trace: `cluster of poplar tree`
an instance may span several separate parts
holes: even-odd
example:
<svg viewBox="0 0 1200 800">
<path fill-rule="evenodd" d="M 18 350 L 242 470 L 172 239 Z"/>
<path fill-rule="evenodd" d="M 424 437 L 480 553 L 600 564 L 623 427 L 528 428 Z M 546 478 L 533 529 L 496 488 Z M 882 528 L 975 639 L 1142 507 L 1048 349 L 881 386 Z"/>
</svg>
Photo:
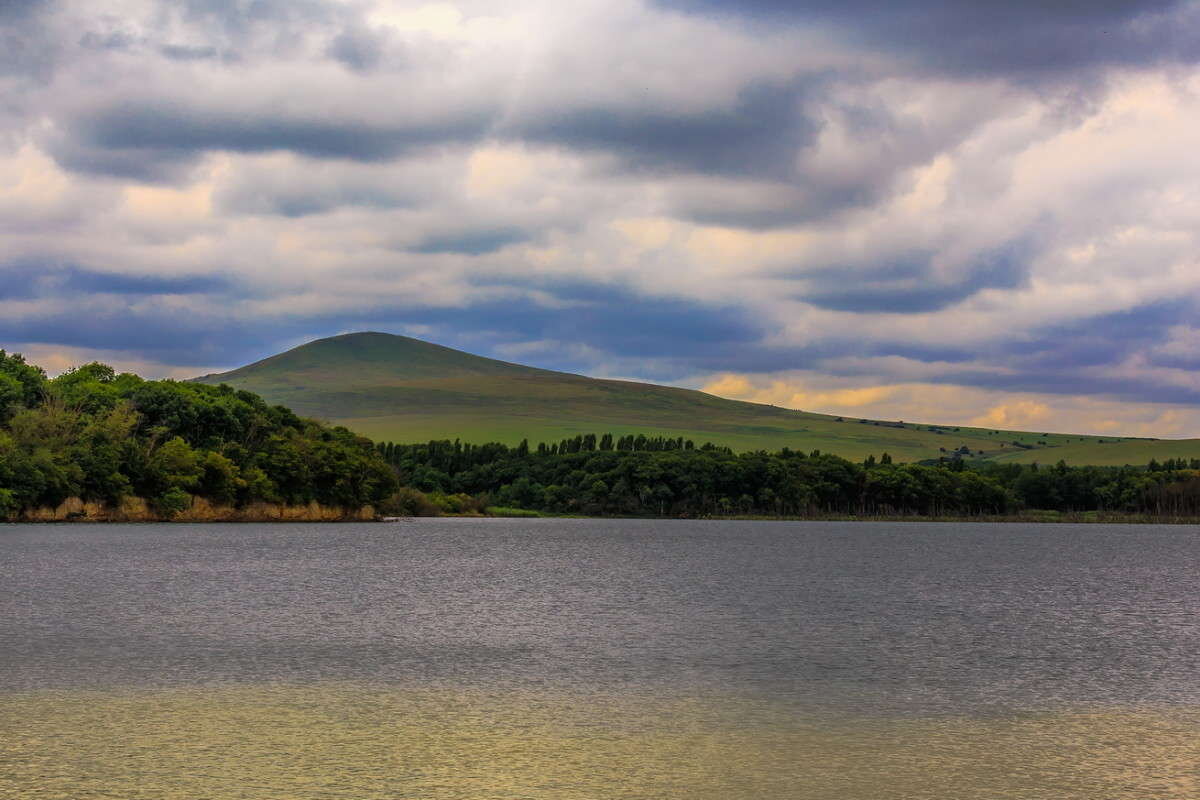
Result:
<svg viewBox="0 0 1200 800">
<path fill-rule="evenodd" d="M 413 445 L 383 443 L 379 451 L 397 470 L 402 484 L 429 494 L 471 496 L 486 504 L 557 513 L 687 516 L 742 514 L 796 516 L 823 514 L 963 516 L 1007 514 L 1029 509 L 1071 512 L 1098 511 L 1168 515 L 1200 515 L 1200 472 L 1173 463 L 1171 468 L 1038 466 L 1009 464 L 968 464 L 959 457 L 918 464 L 898 464 L 886 453 L 861 463 L 814 451 L 808 454 L 786 448 L 776 452 L 734 453 L 728 448 L 665 437 L 614 437 L 605 435 L 576 437 L 566 445 L 474 445 L 452 440 Z M 635 447 L 617 447 L 632 438 Z"/>
<path fill-rule="evenodd" d="M 70 497 L 116 504 L 130 496 L 143 497 L 166 517 L 186 508 L 195 494 L 218 504 L 239 506 L 256 501 L 302 504 L 314 500 L 324 505 L 351 508 L 377 503 L 391 496 L 397 485 L 395 473 L 369 441 L 343 428 L 332 428 L 299 417 L 283 406 L 271 406 L 254 394 L 229 387 L 170 381 L 151 381 L 93 362 L 52 379 L 18 355 L 0 351 L 0 520 L 32 507 L 55 506 Z"/>
</svg>

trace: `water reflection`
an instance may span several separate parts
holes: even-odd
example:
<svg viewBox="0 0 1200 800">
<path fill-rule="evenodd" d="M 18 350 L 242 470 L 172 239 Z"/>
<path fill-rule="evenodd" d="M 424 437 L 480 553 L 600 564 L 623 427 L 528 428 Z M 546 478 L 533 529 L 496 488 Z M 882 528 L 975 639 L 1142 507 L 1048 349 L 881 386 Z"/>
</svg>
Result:
<svg viewBox="0 0 1200 800">
<path fill-rule="evenodd" d="M 1078 800 L 1192 799 L 1200 795 L 1200 709 L 1080 710 L 992 718 L 938 717 L 934 718 L 806 717 L 748 697 L 638 697 L 540 692 L 478 692 L 344 685 L 177 690 L 36 692 L 0 697 L 0 798 L 254 798 L 258 800 L 324 798 L 513 798 L 566 800 L 604 798 L 838 798 L 842 800 L 995 800 L 999 798 Z"/>
</svg>

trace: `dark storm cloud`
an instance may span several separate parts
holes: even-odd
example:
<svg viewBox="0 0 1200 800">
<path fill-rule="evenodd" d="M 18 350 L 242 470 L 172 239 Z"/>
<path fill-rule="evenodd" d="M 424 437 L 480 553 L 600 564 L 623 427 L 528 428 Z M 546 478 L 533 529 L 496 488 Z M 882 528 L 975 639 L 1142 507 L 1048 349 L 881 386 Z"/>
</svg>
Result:
<svg viewBox="0 0 1200 800">
<path fill-rule="evenodd" d="M 410 187 L 364 185 L 350 181 L 313 185 L 300 181 L 287 185 L 270 185 L 269 179 L 257 174 L 253 178 L 222 189 L 216 196 L 217 205 L 223 212 L 231 214 L 273 215 L 289 218 L 299 218 L 351 207 L 375 209 L 392 209 L 412 207 L 419 204 L 422 199 L 420 192 Z"/>
<path fill-rule="evenodd" d="M 1170 328 L 1195 318 L 1196 304 L 1191 298 L 1153 303 L 1120 312 L 1099 314 L 1064 324 L 1049 325 L 1025 331 L 1023 338 L 975 348 L 971 358 L 984 360 L 998 368 L 954 372 L 928 378 L 930 382 L 969 386 L 982 389 L 1074 395 L 1105 396 L 1135 402 L 1193 403 L 1200 401 L 1200 390 L 1168 383 L 1152 377 L 1125 377 L 1110 368 L 1137 354 L 1147 352 L 1167 340 Z"/>
<path fill-rule="evenodd" d="M 806 86 L 802 83 L 778 85 L 760 83 L 743 88 L 732 108 L 691 112 L 644 108 L 632 109 L 585 108 L 546 115 L 519 123 L 511 133 L 519 138 L 584 150 L 601 150 L 622 155 L 632 168 L 656 171 L 684 171 L 728 175 L 750 174 L 778 178 L 794 172 L 793 160 L 800 149 L 812 143 L 819 127 L 805 112 Z"/>
<path fill-rule="evenodd" d="M 266 29 L 281 44 L 315 27 L 335 22 L 349 11 L 338 4 L 314 0 L 185 0 L 177 6 L 188 23 L 207 29 L 212 33 L 233 40 L 242 39 L 257 29 Z"/>
<path fill-rule="evenodd" d="M 717 350 L 730 354 L 761 339 L 762 332 L 743 309 L 707 305 L 683 300 L 638 296 L 627 289 L 579 283 L 538 287 L 557 301 L 551 306 L 525 296 L 477 302 L 465 307 L 423 307 L 383 309 L 352 318 L 357 323 L 429 326 L 439 330 L 439 338 L 467 341 L 484 332 L 490 341 L 502 344 L 544 340 L 584 344 L 615 357 L 705 357 Z M 578 367 L 579 362 L 557 361 L 554 368 Z M 345 323 L 351 321 L 340 316 L 337 322 Z"/>
<path fill-rule="evenodd" d="M 144 40 L 128 31 L 117 30 L 104 32 L 90 31 L 83 34 L 79 40 L 80 47 L 90 50 L 103 51 L 128 51 L 142 44 Z"/>
<path fill-rule="evenodd" d="M 782 22 L 833 28 L 849 41 L 913 56 L 929 67 L 963 73 L 1048 73 L 1070 71 L 1097 65 L 1147 65 L 1175 61 L 1194 61 L 1200 58 L 1200 15 L 1190 0 L 981 0 L 975 3 L 952 0 L 723 0 L 657 0 L 660 6 L 690 12 L 734 17 L 743 16 L 774 24 Z"/>
<path fill-rule="evenodd" d="M 999 356 L 1010 358 L 1010 362 L 1031 373 L 1056 374 L 1085 367 L 1118 364 L 1133 354 L 1149 351 L 1168 340 L 1171 327 L 1195 320 L 1196 302 L 1189 298 L 1157 302 L 1113 313 L 1100 314 L 1067 324 L 1039 328 L 1029 340 L 1007 343 L 998 348 Z"/>
<path fill-rule="evenodd" d="M 176 61 L 201 61 L 214 60 L 220 58 L 221 54 L 217 47 L 209 45 L 203 46 L 193 46 L 173 44 L 168 44 L 161 47 L 160 51 L 164 57 Z"/>
<path fill-rule="evenodd" d="M 473 255 L 483 255 L 495 252 L 509 245 L 527 242 L 532 238 L 530 232 L 517 228 L 490 228 L 442 234 L 428 237 L 413 247 L 409 248 L 410 252 L 425 254 L 440 254 L 451 253 Z"/>
<path fill-rule="evenodd" d="M 554 304 L 543 304 L 526 297 L 472 304 L 467 308 L 417 308 L 382 312 L 368 319 L 339 320 L 356 328 L 384 325 L 396 331 L 413 324 L 432 330 L 431 340 L 512 361 L 503 351 L 504 345 L 537 343 L 541 346 L 522 348 L 519 361 L 544 368 L 587 373 L 616 366 L 622 374 L 658 382 L 688 378 L 699 372 L 802 369 L 865 347 L 861 342 L 816 342 L 803 346 L 777 346 L 763 342 L 768 330 L 745 307 L 640 295 L 626 288 L 582 282 L 543 282 L 537 287 L 554 298 Z M 573 346 L 586 345 L 586 355 L 581 355 Z"/>
<path fill-rule="evenodd" d="M 108 309 L 81 304 L 81 311 L 56 313 L 18 320 L 0 319 L 0 342 L 7 343 L 7 349 L 19 352 L 21 343 L 62 346 L 95 350 L 122 351 L 181 367 L 237 363 L 258 336 L 281 343 L 289 325 L 274 329 L 231 317 L 159 310 Z"/>
<path fill-rule="evenodd" d="M 62 45 L 53 37 L 43 18 L 52 7 L 52 0 L 0 0 L 0 76 L 13 75 L 42 80 L 48 79 Z"/>
<path fill-rule="evenodd" d="M 816 366 L 825 373 L 846 376 L 869 376 L 877 370 L 871 363 L 844 362 L 839 359 L 856 356 L 897 356 L 923 363 L 987 363 L 990 368 L 959 369 L 919 378 L 927 382 L 994 390 L 1105 397 L 1134 402 L 1193 403 L 1200 401 L 1200 390 L 1141 375 L 1122 375 L 1115 366 L 1166 341 L 1171 328 L 1196 318 L 1195 300 L 1188 298 L 1152 303 L 1119 312 L 1097 314 L 1065 324 L 1056 324 L 1011 331 L 1013 338 L 989 344 L 955 347 L 953 330 L 946 331 L 946 346 L 917 346 L 901 341 L 893 342 L 846 339 L 826 342 Z"/>
<path fill-rule="evenodd" d="M 49 5 L 49 0 L 3 0 L 0 4 L 0 20 L 9 21 L 26 18 L 36 11 Z"/>
<path fill-rule="evenodd" d="M 836 289 L 817 294 L 804 294 L 797 298 L 815 306 L 828 310 L 867 313 L 877 312 L 914 314 L 940 310 L 963 300 L 984 288 L 965 281 L 947 285 L 903 285 L 899 286 L 877 283 L 866 288 Z"/>
<path fill-rule="evenodd" d="M 1026 281 L 1031 248 L 1029 241 L 1014 242 L 977 257 L 952 281 L 938 280 L 932 262 L 933 254 L 922 254 L 908 258 L 900 257 L 864 267 L 860 265 L 847 269 L 831 268 L 803 273 L 811 286 L 796 298 L 822 309 L 860 313 L 922 313 L 941 310 L 987 289 L 995 288 L 1010 289 L 1018 287 Z"/>
<path fill-rule="evenodd" d="M 190 150 L 174 149 L 141 150 L 132 148 L 114 149 L 90 149 L 67 136 L 48 143 L 47 149 L 61 167 L 76 173 L 119 178 L 149 183 L 167 183 L 181 181 L 188 175 L 189 170 L 197 164 L 202 154 Z"/>
<path fill-rule="evenodd" d="M 778 206 L 751 208 L 724 208 L 717 205 L 705 204 L 686 204 L 674 210 L 679 217 L 702 226 L 713 226 L 758 231 L 766 231 L 794 226 L 799 222 L 812 217 L 812 204 L 802 201 L 783 207 Z M 832 209 L 822 206 L 821 211 L 826 213 Z"/>
<path fill-rule="evenodd" d="M 1158 367 L 1183 370 L 1193 372 L 1200 372 L 1200 352 L 1194 352 L 1187 354 L 1172 354 L 1168 355 L 1160 354 L 1153 355 L 1148 359 L 1151 364 Z"/>
<path fill-rule="evenodd" d="M 711 305 L 678 299 L 639 296 L 627 288 L 581 283 L 550 288 L 556 299 L 572 304 L 566 308 L 545 308 L 529 309 L 527 324 L 531 324 L 527 338 L 583 341 L 618 355 L 655 357 L 676 356 L 687 358 L 711 354 L 714 349 L 733 351 L 762 339 L 763 331 L 746 310 L 732 306 Z M 573 330 L 586 331 L 583 338 L 571 336 Z"/>
<path fill-rule="evenodd" d="M 312 158 L 383 162 L 424 148 L 476 140 L 488 131 L 496 109 L 479 107 L 445 120 L 429 119 L 394 125 L 317 115 L 284 117 L 253 111 L 244 113 L 193 107 L 181 102 L 127 101 L 83 114 L 68 122 L 48 145 L 59 164 L 74 171 L 153 181 L 174 180 L 208 151 L 255 153 L 286 151 Z M 758 85 L 743 90 L 734 108 L 693 113 L 652 110 L 591 109 L 532 117 L 504 130 L 490 129 L 494 136 L 586 150 L 602 150 L 620 155 L 633 170 L 757 176 L 780 180 L 794 175 L 796 153 L 813 141 L 818 126 L 804 114 L 804 92 L 800 87 Z M 813 210 L 778 209 L 755 211 L 782 219 Z"/>
<path fill-rule="evenodd" d="M 385 48 L 383 38 L 379 33 L 360 27 L 345 30 L 331 41 L 328 51 L 329 56 L 355 72 L 369 72 L 378 66 L 383 59 Z"/>
<path fill-rule="evenodd" d="M 205 296 L 228 302 L 230 308 L 245 294 L 234 280 L 213 275 L 169 277 L 108 274 L 71 264 L 27 260 L 0 266 L 0 300 L 57 300 L 52 307 L 39 313 L 0 316 L 0 347 L 18 351 L 22 343 L 129 352 L 134 355 L 181 366 L 236 362 L 251 336 L 271 326 L 239 319 L 235 312 L 218 313 L 176 308 L 168 298 L 183 296 Z M 287 325 L 271 335 L 287 336 Z"/>
<path fill-rule="evenodd" d="M 314 115 L 310 117 L 283 117 L 201 109 L 164 103 L 132 102 L 113 105 L 73 120 L 64 133 L 48 144 L 54 156 L 62 166 L 76 171 L 152 180 L 168 179 L 209 151 L 252 153 L 287 151 L 315 158 L 384 162 L 421 147 L 450 143 L 479 135 L 485 120 L 468 118 L 443 122 L 433 121 L 391 126 Z"/>
<path fill-rule="evenodd" d="M 931 345 L 898 341 L 874 341 L 860 345 L 864 356 L 873 357 L 898 357 L 914 361 L 929 363 L 937 362 L 956 364 L 969 362 L 978 357 L 978 351 L 970 347 L 958 346 L 950 342 L 938 345 Z M 829 365 L 832 370 L 837 371 L 836 363 Z"/>
<path fill-rule="evenodd" d="M 453 126 L 432 124 L 390 128 L 322 118 L 246 117 L 242 115 L 159 105 L 134 105 L 112 108 L 79 122 L 82 134 L 90 144 L 99 149 L 157 151 L 193 151 L 222 150 L 245 153 L 289 151 L 317 158 L 342 158 L 364 161 L 390 160 L 410 147 L 451 140 L 464 133 Z"/>
<path fill-rule="evenodd" d="M 0 265 L 0 299 L 64 298 L 85 295 L 105 294 L 129 296 L 214 294 L 231 291 L 233 284 L 227 279 L 216 275 L 180 276 L 129 275 L 103 272 L 69 264 L 31 260 Z"/>
<path fill-rule="evenodd" d="M 826 218 L 848 208 L 865 205 L 888 192 L 888 187 L 900 165 L 889 165 L 891 175 L 882 175 L 876 184 L 862 179 L 851 186 L 828 186 L 817 180 L 799 180 L 760 187 L 756 198 L 749 202 L 732 202 L 717 196 L 698 194 L 683 197 L 672 209 L 679 218 L 704 226 L 713 226 L 762 231 L 792 227 L 800 223 Z M 780 168 L 786 170 L 791 166 L 783 161 Z"/>
<path fill-rule="evenodd" d="M 1138 403 L 1194 404 L 1200 402 L 1200 390 L 1152 379 L 1137 379 L 1091 374 L 1069 371 L 1061 373 L 1020 372 L 1011 374 L 987 370 L 930 377 L 930 383 L 965 386 L 982 389 L 1076 396 L 1104 397 Z"/>
</svg>

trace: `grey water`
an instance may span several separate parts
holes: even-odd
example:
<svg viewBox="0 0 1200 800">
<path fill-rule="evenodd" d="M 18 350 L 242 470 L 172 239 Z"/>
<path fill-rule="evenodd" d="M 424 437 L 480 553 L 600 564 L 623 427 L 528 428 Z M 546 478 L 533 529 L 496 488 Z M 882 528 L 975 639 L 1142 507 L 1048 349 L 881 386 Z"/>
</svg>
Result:
<svg viewBox="0 0 1200 800">
<path fill-rule="evenodd" d="M 0 526 L 0 705 L 7 696 L 27 715 L 42 702 L 64 714 L 64 698 L 117 696 L 126 691 L 228 691 L 269 685 L 302 695 L 308 687 L 352 687 L 361 692 L 437 692 L 496 698 L 634 697 L 629 715 L 668 696 L 702 709 L 722 705 L 721 723 L 739 731 L 772 728 L 771 747 L 780 747 L 779 724 L 799 719 L 810 734 L 841 720 L 956 720 L 982 724 L 1059 713 L 1078 715 L 1150 715 L 1154 731 L 1175 711 L 1191 714 L 1200 704 L 1200 530 L 1182 526 L 571 520 L 431 519 L 388 524 L 252 525 Z M 1160 746 L 1174 753 L 1175 784 L 1136 783 L 1139 797 L 1183 797 L 1194 788 L 1194 718 L 1188 716 Z M 495 714 L 488 725 L 524 725 Z M 1127 797 L 1093 774 L 1091 784 Z M 630 796 L 630 783 L 608 796 Z M 573 796 L 563 787 L 544 796 Z M 990 796 L 1008 796 L 998 783 Z"/>
<path fill-rule="evenodd" d="M 0 689 L 345 679 L 490 685 L 684 686 L 752 691 L 815 705 L 938 712 L 1087 702 L 1133 704 L 1194 703 L 1200 696 L 1200 533 L 1188 527 L 450 519 L 374 525 L 249 525 L 11 526 L 0 528 Z"/>
</svg>

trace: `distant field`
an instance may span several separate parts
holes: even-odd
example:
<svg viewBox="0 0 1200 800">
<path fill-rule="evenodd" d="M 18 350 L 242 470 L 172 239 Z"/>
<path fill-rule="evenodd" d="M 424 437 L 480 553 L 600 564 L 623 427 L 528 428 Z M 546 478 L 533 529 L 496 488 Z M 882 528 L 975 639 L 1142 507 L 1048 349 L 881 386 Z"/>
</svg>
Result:
<svg viewBox="0 0 1200 800">
<path fill-rule="evenodd" d="M 1062 446 L 1036 451 L 1009 452 L 991 457 L 996 461 L 1019 463 L 1049 463 L 1064 459 L 1068 464 L 1105 466 L 1146 465 L 1150 460 L 1189 459 L 1200 458 L 1200 440 L 1155 440 L 1133 439 L 1119 440 L 1109 437 L 1089 437 L 1083 442 L 1072 442 Z"/>
<path fill-rule="evenodd" d="M 1129 442 L 1101 446 L 1088 436 L 1085 443 L 1069 443 L 1081 437 L 1051 436 L 1009 431 L 989 436 L 986 430 L 950 427 L 942 433 L 929 432 L 928 426 L 906 425 L 902 428 L 860 423 L 856 418 L 839 423 L 832 417 L 794 412 L 796 418 L 763 420 L 772 424 L 745 424 L 716 413 L 682 427 L 677 419 L 645 416 L 640 422 L 604 423 L 583 413 L 579 418 L 542 418 L 531 416 L 460 414 L 396 414 L 383 416 L 339 418 L 335 421 L 376 440 L 404 442 L 423 441 L 433 438 L 458 438 L 470 442 L 497 441 L 514 444 L 526 437 L 534 446 L 540 441 L 551 443 L 581 433 L 651 433 L 691 439 L 698 444 L 708 441 L 742 451 L 761 449 L 775 450 L 785 446 L 807 452 L 816 449 L 856 460 L 887 452 L 901 462 L 951 456 L 956 448 L 967 447 L 974 453 L 967 458 L 1050 463 L 1066 457 L 1074 463 L 1101 463 L 1078 461 L 1058 453 L 1075 452 L 1080 456 L 1108 457 L 1133 451 L 1115 449 L 1127 444 L 1153 453 L 1158 442 Z M 1200 455 L 1200 442 L 1192 441 L 1181 448 Z M 1026 451 L 1010 443 L 1015 439 L 1034 448 Z"/>
<path fill-rule="evenodd" d="M 445 438 L 476 442 L 552 442 L 585 433 L 643 433 L 692 439 L 697 445 L 709 441 L 741 451 L 787 447 L 807 452 L 816 449 L 856 460 L 888 452 L 898 461 L 915 461 L 948 456 L 965 447 L 971 460 L 1087 464 L 1144 464 L 1152 458 L 1200 458 L 1200 440 L 1147 440 L 1013 431 L 839 418 L 720 398 L 697 391 L 639 383 L 595 379 L 487 359 L 410 338 L 376 333 L 360 333 L 320 340 L 231 372 L 197 379 L 207 383 L 229 383 L 295 409 L 298 413 L 338 423 L 379 441 L 414 442 Z"/>
</svg>

